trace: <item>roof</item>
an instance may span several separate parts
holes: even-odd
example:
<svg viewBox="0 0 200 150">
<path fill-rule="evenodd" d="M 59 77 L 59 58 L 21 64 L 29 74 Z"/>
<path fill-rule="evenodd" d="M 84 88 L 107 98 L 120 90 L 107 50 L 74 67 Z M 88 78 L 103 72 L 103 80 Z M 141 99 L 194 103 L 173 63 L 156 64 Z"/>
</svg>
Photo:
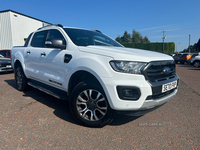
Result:
<svg viewBox="0 0 200 150">
<path fill-rule="evenodd" d="M 9 9 L 10 10 L 6 10 L 0 11 L 0 13 L 9 12 L 11 12 L 19 14 L 27 17 L 30 18 L 40 21 L 46 23 L 51 24 L 51 23 L 38 19 L 24 14 L 14 11 Z"/>
</svg>

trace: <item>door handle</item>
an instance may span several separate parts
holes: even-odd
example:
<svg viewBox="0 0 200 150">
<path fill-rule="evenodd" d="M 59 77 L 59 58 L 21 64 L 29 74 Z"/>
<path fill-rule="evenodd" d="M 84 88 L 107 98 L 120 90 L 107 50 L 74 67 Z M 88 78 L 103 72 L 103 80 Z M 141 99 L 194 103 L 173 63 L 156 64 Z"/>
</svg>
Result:
<svg viewBox="0 0 200 150">
<path fill-rule="evenodd" d="M 30 50 L 29 51 L 28 49 L 27 54 L 30 54 Z"/>
<path fill-rule="evenodd" d="M 42 57 L 46 56 L 45 52 L 44 52 L 40 54 L 42 55 L 40 56 L 44 56 Z"/>
</svg>

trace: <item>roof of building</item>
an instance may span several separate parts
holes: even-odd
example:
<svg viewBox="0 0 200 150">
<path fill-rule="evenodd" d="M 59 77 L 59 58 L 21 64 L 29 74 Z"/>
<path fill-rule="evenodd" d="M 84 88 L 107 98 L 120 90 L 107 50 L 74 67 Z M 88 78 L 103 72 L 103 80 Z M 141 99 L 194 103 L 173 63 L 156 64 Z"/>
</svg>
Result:
<svg viewBox="0 0 200 150">
<path fill-rule="evenodd" d="M 51 23 L 38 19 L 24 14 L 14 11 L 9 9 L 10 10 L 6 10 L 0 11 L 0 13 L 9 12 L 11 12 L 19 14 L 33 19 L 46 23 L 51 24 Z"/>
</svg>

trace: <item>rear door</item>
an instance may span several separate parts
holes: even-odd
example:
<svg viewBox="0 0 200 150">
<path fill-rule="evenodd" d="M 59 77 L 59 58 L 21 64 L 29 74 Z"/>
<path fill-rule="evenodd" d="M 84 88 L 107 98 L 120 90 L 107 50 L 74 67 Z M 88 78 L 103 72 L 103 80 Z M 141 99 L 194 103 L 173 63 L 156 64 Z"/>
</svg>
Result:
<svg viewBox="0 0 200 150">
<path fill-rule="evenodd" d="M 40 80 L 41 76 L 43 76 L 44 72 L 42 71 L 43 69 L 41 67 L 40 62 L 42 58 L 42 56 L 41 54 L 44 49 L 46 49 L 45 46 L 44 42 L 45 42 L 48 31 L 46 30 L 44 31 L 40 31 L 35 33 L 33 36 L 32 40 L 30 44 L 27 48 L 25 54 L 25 64 L 26 68 L 25 69 L 27 77 L 30 78 L 37 80 Z"/>
</svg>

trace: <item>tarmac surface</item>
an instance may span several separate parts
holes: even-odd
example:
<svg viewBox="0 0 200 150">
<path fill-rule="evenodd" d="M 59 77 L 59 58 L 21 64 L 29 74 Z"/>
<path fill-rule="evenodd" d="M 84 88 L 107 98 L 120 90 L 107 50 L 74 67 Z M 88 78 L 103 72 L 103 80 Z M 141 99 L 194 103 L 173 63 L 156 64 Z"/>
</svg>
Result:
<svg viewBox="0 0 200 150">
<path fill-rule="evenodd" d="M 196 68 L 185 64 L 183 65 L 177 64 L 177 73 L 180 78 L 179 86 L 179 90 L 176 96 L 171 100 L 161 107 L 152 112 L 140 117 L 134 117 L 121 115 L 117 115 L 111 124 L 101 128 L 90 128 L 82 126 L 73 118 L 69 110 L 68 102 L 62 101 L 33 88 L 25 92 L 21 92 L 16 90 L 15 82 L 13 73 L 0 73 L 0 150 L 19 150 L 28 149 L 39 150 L 44 149 L 48 150 L 65 149 L 121 149 L 136 149 L 140 150 L 147 149 L 159 149 L 174 150 L 181 149 L 190 150 L 188 149 L 196 150 L 200 149 L 200 68 Z"/>
</svg>

